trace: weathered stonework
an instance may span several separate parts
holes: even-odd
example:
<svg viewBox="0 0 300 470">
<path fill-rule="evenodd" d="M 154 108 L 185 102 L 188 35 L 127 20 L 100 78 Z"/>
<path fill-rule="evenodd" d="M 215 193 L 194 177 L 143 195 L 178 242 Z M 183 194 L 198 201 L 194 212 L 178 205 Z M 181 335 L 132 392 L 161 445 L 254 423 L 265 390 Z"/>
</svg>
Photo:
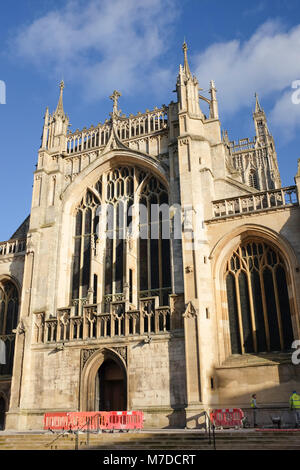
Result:
<svg viewBox="0 0 300 470">
<path fill-rule="evenodd" d="M 286 346 L 288 316 L 281 318 L 285 314 L 282 302 L 287 298 L 294 339 L 299 337 L 300 275 L 300 212 L 298 195 L 300 188 L 299 167 L 295 180 L 296 185 L 282 189 L 273 137 L 269 133 L 266 117 L 257 97 L 253 117 L 257 136 L 252 140 L 242 139 L 238 144 L 229 141 L 227 132 L 221 133 L 215 84 L 210 83 L 210 99 L 199 94 L 198 82 L 189 69 L 186 44 L 184 44 L 184 65 L 180 67 L 176 86 L 178 102 L 126 117 L 118 107 L 119 92 L 112 93 L 113 111 L 104 124 L 69 132 L 69 119 L 63 108 L 63 82 L 56 111 L 51 115 L 46 111 L 41 146 L 34 178 L 32 206 L 30 217 L 9 241 L 0 243 L 0 294 L 4 298 L 6 286 L 16 286 L 19 300 L 18 318 L 9 332 L 0 330 L 0 339 L 14 341 L 14 364 L 10 374 L 0 375 L 0 395 L 5 403 L 7 429 L 41 429 L 45 411 L 91 411 L 104 407 L 121 406 L 129 410 L 144 410 L 146 427 L 196 427 L 203 410 L 235 406 L 248 407 L 251 394 L 257 392 L 259 404 L 286 408 L 290 392 L 299 385 L 299 367 L 292 364 L 290 352 Z M 272 307 L 278 316 L 280 347 L 274 350 L 268 324 L 270 316 L 269 297 L 262 293 L 262 310 L 257 310 L 252 292 L 248 286 L 249 301 L 230 300 L 225 267 L 238 248 L 248 243 L 269 250 L 262 255 L 276 282 L 275 262 L 284 270 L 286 282 L 274 291 Z M 173 207 L 169 213 L 172 237 L 168 246 L 161 236 L 155 245 L 147 241 L 142 245 L 134 231 L 146 224 L 135 207 L 130 214 L 133 229 L 127 231 L 122 246 L 114 238 L 111 245 L 91 227 L 91 220 L 96 223 L 96 208 L 108 200 L 115 208 L 121 199 L 129 204 L 159 199 Z M 266 334 L 266 351 L 258 350 L 256 321 L 263 317 Z M 247 273 L 250 285 L 249 269 L 238 267 L 231 272 Z M 247 351 L 249 337 L 255 339 L 253 352 Z M 241 288 L 237 280 L 235 295 L 239 296 Z M 209 108 L 206 116 L 202 110 L 202 103 Z M 179 224 L 181 237 L 174 237 Z M 276 262 L 266 259 L 277 255 Z"/>
</svg>

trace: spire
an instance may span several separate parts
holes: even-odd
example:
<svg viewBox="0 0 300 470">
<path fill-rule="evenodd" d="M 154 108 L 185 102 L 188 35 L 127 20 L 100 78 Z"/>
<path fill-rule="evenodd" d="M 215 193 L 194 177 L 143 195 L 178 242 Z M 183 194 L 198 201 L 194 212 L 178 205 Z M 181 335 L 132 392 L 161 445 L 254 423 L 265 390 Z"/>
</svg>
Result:
<svg viewBox="0 0 300 470">
<path fill-rule="evenodd" d="M 210 82 L 210 89 L 209 91 L 211 96 L 210 107 L 210 118 L 217 119 L 219 118 L 218 108 L 218 104 L 216 96 L 216 92 L 217 92 L 214 81 L 212 79 Z"/>
<path fill-rule="evenodd" d="M 184 54 L 184 65 L 183 70 L 187 77 L 191 77 L 191 74 L 188 62 L 187 53 L 187 45 L 185 41 L 185 39 L 182 47 Z"/>
<path fill-rule="evenodd" d="M 46 109 L 44 117 L 44 122 L 43 129 L 41 146 L 42 148 L 46 148 L 47 147 L 48 139 L 49 121 L 49 110 L 47 106 Z"/>
<path fill-rule="evenodd" d="M 69 122 L 69 117 L 65 114 L 63 106 L 63 97 L 64 81 L 62 80 L 59 85 L 60 89 L 60 94 L 58 102 L 56 109 L 53 114 L 49 115 L 48 110 L 46 110 L 45 119 L 46 123 L 48 119 L 48 126 L 44 124 L 44 142 L 48 141 L 47 148 L 53 151 L 65 151 L 67 143 L 66 138 L 68 130 Z"/>
<path fill-rule="evenodd" d="M 64 116 L 63 101 L 63 96 L 64 82 L 63 79 L 60 83 L 60 94 L 58 104 L 55 113 L 55 115 L 60 116 Z"/>
<path fill-rule="evenodd" d="M 257 93 L 255 93 L 255 97 L 256 101 L 255 106 L 255 113 L 262 112 L 262 109 L 260 105 Z"/>
<path fill-rule="evenodd" d="M 44 117 L 44 123 L 46 127 L 49 123 L 49 109 L 47 105 Z"/>
</svg>

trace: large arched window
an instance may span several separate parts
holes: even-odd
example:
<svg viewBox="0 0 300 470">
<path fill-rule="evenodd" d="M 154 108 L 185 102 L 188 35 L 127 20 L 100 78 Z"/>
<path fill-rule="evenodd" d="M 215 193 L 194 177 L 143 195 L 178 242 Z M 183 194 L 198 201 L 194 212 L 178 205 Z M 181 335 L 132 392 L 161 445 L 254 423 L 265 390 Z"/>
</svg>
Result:
<svg viewBox="0 0 300 470">
<path fill-rule="evenodd" d="M 82 306 L 93 298 L 93 303 L 102 303 L 107 312 L 111 301 L 126 301 L 133 302 L 133 292 L 136 292 L 136 299 L 153 296 L 159 296 L 160 305 L 168 305 L 168 296 L 171 292 L 169 222 L 168 194 L 166 189 L 159 179 L 142 169 L 128 165 L 111 169 L 103 175 L 93 188 L 88 189 L 76 210 L 76 216 L 72 279 L 72 303 L 77 306 L 77 313 L 82 312 Z M 133 213 L 136 214 L 135 226 L 139 228 L 140 238 L 134 243 L 132 229 Z M 102 218 L 105 218 L 105 233 L 96 229 L 103 226 Z M 97 240 L 99 236 L 106 239 Z M 134 203 L 138 208 L 133 210 Z M 145 210 L 138 210 L 142 206 Z"/>
<path fill-rule="evenodd" d="M 232 354 L 287 350 L 291 349 L 293 334 L 285 264 L 281 253 L 277 249 L 262 241 L 256 240 L 243 243 L 235 250 L 226 264 L 226 283 L 231 346 Z"/>
<path fill-rule="evenodd" d="M 16 286 L 11 281 L 0 282 L 0 342 L 1 340 L 0 349 L 0 375 L 12 375 L 14 347 L 15 334 L 13 334 L 13 330 L 17 327 L 19 303 L 19 298 Z"/>
</svg>

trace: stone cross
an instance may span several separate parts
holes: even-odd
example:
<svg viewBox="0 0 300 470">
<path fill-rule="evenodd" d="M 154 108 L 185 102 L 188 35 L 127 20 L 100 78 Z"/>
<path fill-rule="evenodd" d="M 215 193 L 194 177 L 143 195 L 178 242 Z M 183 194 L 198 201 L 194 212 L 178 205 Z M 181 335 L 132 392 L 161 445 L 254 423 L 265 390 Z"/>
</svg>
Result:
<svg viewBox="0 0 300 470">
<path fill-rule="evenodd" d="M 118 113 L 118 100 L 121 95 L 121 93 L 115 90 L 114 91 L 113 93 L 109 98 L 113 100 L 113 115 L 117 115 Z"/>
</svg>

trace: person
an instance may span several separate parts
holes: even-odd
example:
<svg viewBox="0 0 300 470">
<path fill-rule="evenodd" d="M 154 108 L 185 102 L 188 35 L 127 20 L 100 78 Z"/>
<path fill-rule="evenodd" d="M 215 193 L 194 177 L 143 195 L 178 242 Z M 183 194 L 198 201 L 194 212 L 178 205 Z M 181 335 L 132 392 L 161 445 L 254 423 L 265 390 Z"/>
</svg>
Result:
<svg viewBox="0 0 300 470">
<path fill-rule="evenodd" d="M 251 398 L 251 401 L 250 405 L 253 410 L 253 417 L 254 427 L 257 427 L 257 409 L 256 394 L 253 394 Z"/>
<path fill-rule="evenodd" d="M 294 410 L 294 412 L 296 423 L 296 427 L 300 426 L 300 395 L 297 394 L 297 391 L 294 390 L 291 396 L 289 401 L 291 410 Z"/>
</svg>

